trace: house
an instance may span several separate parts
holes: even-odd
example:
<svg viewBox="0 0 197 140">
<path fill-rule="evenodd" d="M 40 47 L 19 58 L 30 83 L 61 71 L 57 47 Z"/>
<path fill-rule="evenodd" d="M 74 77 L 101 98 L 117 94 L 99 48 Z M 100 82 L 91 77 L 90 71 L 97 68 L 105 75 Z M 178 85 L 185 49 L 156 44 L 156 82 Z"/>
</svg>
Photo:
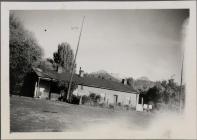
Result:
<svg viewBox="0 0 197 140">
<path fill-rule="evenodd" d="M 103 101 L 107 104 L 115 104 L 128 105 L 135 108 L 139 97 L 139 94 L 130 86 L 126 85 L 126 80 L 122 80 L 122 82 L 117 82 L 110 80 L 85 76 L 84 77 L 84 73 L 80 68 L 79 74 L 74 74 L 73 76 L 73 80 L 77 85 L 77 89 L 72 93 L 80 96 L 85 95 L 89 96 L 88 95 L 92 93 L 93 93 L 97 95 L 100 95 Z M 32 77 L 29 83 L 31 83 L 31 87 L 34 89 L 30 92 L 29 89 L 27 93 L 32 93 L 29 95 L 33 97 L 38 97 L 42 99 L 46 99 L 47 98 L 53 100 L 57 100 L 57 99 L 60 95 L 60 91 L 58 91 L 57 85 L 57 81 L 61 80 L 65 81 L 69 81 L 70 79 L 70 75 L 71 74 L 63 72 L 59 68 L 57 72 L 55 71 L 48 71 L 38 68 L 33 68 L 33 73 L 32 71 L 31 77 Z"/>
</svg>

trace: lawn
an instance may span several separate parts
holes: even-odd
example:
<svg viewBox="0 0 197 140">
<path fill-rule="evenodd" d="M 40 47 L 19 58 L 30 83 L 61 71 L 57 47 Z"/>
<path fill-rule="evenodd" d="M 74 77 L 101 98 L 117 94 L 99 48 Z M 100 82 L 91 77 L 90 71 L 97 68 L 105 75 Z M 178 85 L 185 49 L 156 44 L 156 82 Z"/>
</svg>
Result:
<svg viewBox="0 0 197 140">
<path fill-rule="evenodd" d="M 10 126 L 11 132 L 70 132 L 83 131 L 87 129 L 95 128 L 99 127 L 110 128 L 112 125 L 120 128 L 124 128 L 134 130 L 142 130 L 148 128 L 149 124 L 153 119 L 154 114 L 145 112 L 137 112 L 133 110 L 126 111 L 114 110 L 106 108 L 94 107 L 87 106 L 83 105 L 75 105 L 62 102 L 53 101 L 30 98 L 29 97 L 11 96 L 10 99 Z"/>
</svg>

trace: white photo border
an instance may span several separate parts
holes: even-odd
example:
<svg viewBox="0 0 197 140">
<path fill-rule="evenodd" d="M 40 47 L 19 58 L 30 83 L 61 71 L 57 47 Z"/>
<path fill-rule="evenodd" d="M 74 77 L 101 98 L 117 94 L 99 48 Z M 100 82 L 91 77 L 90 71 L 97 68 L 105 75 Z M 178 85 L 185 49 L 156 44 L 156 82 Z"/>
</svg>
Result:
<svg viewBox="0 0 197 140">
<path fill-rule="evenodd" d="M 133 132 L 132 137 L 131 137 L 123 132 L 119 132 L 119 137 L 113 137 L 112 138 L 113 134 L 109 134 L 108 136 L 94 135 L 88 135 L 84 133 L 74 132 L 47 132 L 15 133 L 10 133 L 10 108 L 9 85 L 9 11 L 12 10 L 76 10 L 113 9 L 189 9 L 190 13 L 190 22 L 191 36 L 189 44 L 187 50 L 187 60 L 186 58 L 188 64 L 186 68 L 186 93 L 187 91 L 186 100 L 186 111 L 184 124 L 186 129 L 182 131 L 186 134 L 185 135 L 184 139 L 190 138 L 193 139 L 197 138 L 197 126 L 196 128 L 197 120 L 197 107 L 196 76 L 196 1 L 157 1 L 123 2 L 114 2 L 109 2 L 2 2 L 1 5 L 1 133 L 2 139 L 74 139 L 85 139 L 92 138 L 90 139 L 108 138 L 135 139 L 158 138 L 153 136 L 154 134 L 147 135 L 143 135 L 143 133 L 137 132 Z"/>
</svg>

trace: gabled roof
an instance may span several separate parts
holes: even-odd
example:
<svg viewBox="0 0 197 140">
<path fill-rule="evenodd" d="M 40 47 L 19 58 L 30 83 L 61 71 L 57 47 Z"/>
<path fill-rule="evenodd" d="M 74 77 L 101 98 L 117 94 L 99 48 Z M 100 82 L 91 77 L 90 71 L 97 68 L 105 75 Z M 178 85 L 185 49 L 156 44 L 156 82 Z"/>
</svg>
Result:
<svg viewBox="0 0 197 140">
<path fill-rule="evenodd" d="M 82 85 L 86 86 L 99 88 L 111 90 L 120 91 L 130 93 L 137 93 L 131 86 L 125 85 L 121 83 L 109 80 L 84 76 L 86 77 L 80 77 L 79 75 L 75 74 L 73 76 L 73 81 L 77 83 L 78 85 Z M 54 71 L 51 71 L 47 70 L 43 71 L 42 69 L 37 68 L 33 68 L 34 71 L 38 77 L 45 78 L 53 80 L 58 80 L 69 81 L 71 76 L 68 72 L 58 73 Z"/>
</svg>

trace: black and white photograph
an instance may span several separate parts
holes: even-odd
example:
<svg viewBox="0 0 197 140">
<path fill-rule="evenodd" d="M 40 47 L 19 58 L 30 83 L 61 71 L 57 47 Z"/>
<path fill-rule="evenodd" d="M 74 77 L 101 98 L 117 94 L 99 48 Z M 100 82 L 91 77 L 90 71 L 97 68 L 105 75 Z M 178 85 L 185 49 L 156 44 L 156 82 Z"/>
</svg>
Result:
<svg viewBox="0 0 197 140">
<path fill-rule="evenodd" d="M 182 1 L 169 2 L 164 1 L 162 6 L 156 2 L 152 2 L 152 9 L 147 2 L 141 2 L 141 6 L 136 2 L 119 3 L 113 2 L 102 2 L 95 6 L 94 2 L 79 2 L 47 3 L 43 2 L 37 3 L 4 3 L 1 15 L 5 14 L 1 34 L 3 36 L 1 44 L 1 109 L 6 113 L 1 113 L 1 125 L 6 126 L 2 135 L 5 139 L 22 138 L 28 139 L 45 138 L 55 139 L 66 138 L 121 139 L 183 139 L 187 138 L 192 139 L 197 138 L 196 127 L 197 106 L 196 97 L 196 13 L 195 1 L 186 2 Z"/>
</svg>

